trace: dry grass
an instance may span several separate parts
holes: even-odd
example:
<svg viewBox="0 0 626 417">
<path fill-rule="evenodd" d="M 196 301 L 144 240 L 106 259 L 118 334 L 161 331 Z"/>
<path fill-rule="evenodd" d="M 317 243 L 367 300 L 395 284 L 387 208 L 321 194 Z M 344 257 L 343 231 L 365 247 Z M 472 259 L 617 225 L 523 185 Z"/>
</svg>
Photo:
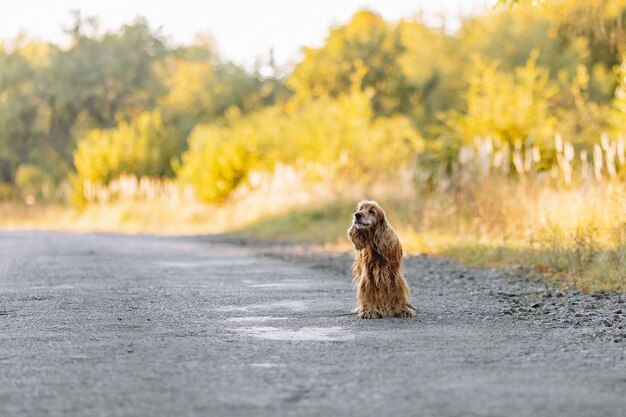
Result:
<svg viewBox="0 0 626 417">
<path fill-rule="evenodd" d="M 287 167 L 278 166 L 274 175 L 256 173 L 247 189 L 241 189 L 226 202 L 219 205 L 210 205 L 199 202 L 188 189 L 171 181 L 123 177 L 106 187 L 94 187 L 88 190 L 90 203 L 81 208 L 42 204 L 0 203 L 0 229 L 49 229 L 69 231 L 108 231 L 126 233 L 143 233 L 177 235 L 213 233 L 241 232 L 268 238 L 291 238 L 319 242 L 328 240 L 332 234 L 316 227 L 313 235 L 309 234 L 308 221 L 316 221 L 317 211 L 330 211 L 333 222 L 337 223 L 341 217 L 349 218 L 355 203 L 363 193 L 359 187 L 349 186 L 338 181 L 331 184 L 313 183 L 302 173 Z M 409 187 L 405 177 L 402 184 L 396 184 L 391 188 L 396 194 L 400 188 L 408 200 Z M 338 201 L 351 201 L 348 205 L 337 204 Z M 377 192 L 384 194 L 386 186 Z M 308 212 L 312 218 L 307 219 Z"/>
<path fill-rule="evenodd" d="M 430 196 L 428 209 L 423 211 L 424 231 L 457 236 L 438 250 L 440 254 L 460 259 L 475 266 L 525 266 L 540 272 L 554 283 L 575 287 L 583 291 L 600 290 L 626 290 L 626 214 L 623 209 L 626 198 L 626 188 L 618 182 L 599 183 L 577 186 L 557 187 L 539 178 L 529 178 L 519 181 L 512 181 L 498 176 L 473 182 L 463 188 Z M 455 208 L 446 212 L 447 207 Z"/>
<path fill-rule="evenodd" d="M 408 253 L 412 254 L 425 253 L 451 257 L 478 267 L 530 268 L 555 285 L 574 287 L 583 291 L 604 290 L 626 290 L 626 214 L 623 209 L 626 198 L 626 187 L 616 182 L 589 184 L 582 186 L 557 186 L 541 178 L 527 178 L 517 181 L 498 175 L 475 180 L 471 183 L 409 198 L 381 198 L 382 202 Z M 287 214 L 261 219 L 239 230 L 242 234 L 269 239 L 298 239 L 324 243 L 327 248 L 346 250 L 349 246 L 345 238 L 345 231 L 349 224 L 353 202 L 345 200 L 313 209 L 298 209 Z"/>
</svg>

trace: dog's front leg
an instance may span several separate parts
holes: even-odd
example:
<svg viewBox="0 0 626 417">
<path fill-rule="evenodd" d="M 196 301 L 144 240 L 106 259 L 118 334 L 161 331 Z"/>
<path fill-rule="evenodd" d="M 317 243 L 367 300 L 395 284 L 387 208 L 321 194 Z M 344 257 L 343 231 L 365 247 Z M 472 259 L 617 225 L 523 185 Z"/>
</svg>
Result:
<svg viewBox="0 0 626 417">
<path fill-rule="evenodd" d="M 372 302 L 373 290 L 367 276 L 362 276 L 357 288 L 357 307 L 355 311 L 360 319 L 378 319 L 383 317 L 382 312 L 378 310 Z"/>
</svg>

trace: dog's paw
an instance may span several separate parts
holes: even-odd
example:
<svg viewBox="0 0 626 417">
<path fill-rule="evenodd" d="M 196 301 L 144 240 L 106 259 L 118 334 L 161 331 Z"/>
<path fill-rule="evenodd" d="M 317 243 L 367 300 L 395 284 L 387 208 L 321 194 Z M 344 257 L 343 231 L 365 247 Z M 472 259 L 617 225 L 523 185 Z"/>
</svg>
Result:
<svg viewBox="0 0 626 417">
<path fill-rule="evenodd" d="M 410 305 L 406 305 L 403 309 L 393 314 L 393 317 L 400 318 L 410 318 L 415 316 L 417 312 L 417 311 L 414 307 Z"/>
<path fill-rule="evenodd" d="M 362 310 L 358 312 L 358 317 L 362 319 L 378 319 L 382 318 L 382 314 L 378 313 L 379 312 L 367 311 L 362 311 Z"/>
</svg>

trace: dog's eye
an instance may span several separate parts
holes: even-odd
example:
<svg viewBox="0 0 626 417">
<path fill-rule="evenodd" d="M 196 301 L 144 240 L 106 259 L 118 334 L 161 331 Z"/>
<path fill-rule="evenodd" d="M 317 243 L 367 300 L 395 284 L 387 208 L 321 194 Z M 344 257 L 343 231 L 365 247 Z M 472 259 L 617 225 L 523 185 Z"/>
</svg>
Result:
<svg viewBox="0 0 626 417">
<path fill-rule="evenodd" d="M 369 210 L 369 214 L 374 215 L 375 215 L 375 214 L 374 210 Z"/>
</svg>

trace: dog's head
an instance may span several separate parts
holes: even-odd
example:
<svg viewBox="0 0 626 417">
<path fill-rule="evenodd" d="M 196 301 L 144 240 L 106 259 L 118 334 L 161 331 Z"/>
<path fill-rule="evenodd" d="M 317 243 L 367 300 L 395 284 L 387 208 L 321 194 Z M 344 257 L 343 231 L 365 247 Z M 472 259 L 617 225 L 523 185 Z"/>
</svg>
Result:
<svg viewBox="0 0 626 417">
<path fill-rule="evenodd" d="M 371 230 L 376 228 L 377 226 L 385 224 L 386 220 L 384 211 L 376 201 L 365 200 L 358 203 L 356 212 L 354 213 L 352 222 L 355 227 L 360 230 Z"/>
<path fill-rule="evenodd" d="M 388 222 L 384 211 L 376 201 L 364 200 L 357 205 L 357 211 L 354 213 L 351 227 L 348 230 L 348 237 L 358 251 L 367 247 L 371 248 L 385 258 L 394 260 L 399 263 L 402 257 L 402 248 L 398 239 L 392 227 Z"/>
</svg>

